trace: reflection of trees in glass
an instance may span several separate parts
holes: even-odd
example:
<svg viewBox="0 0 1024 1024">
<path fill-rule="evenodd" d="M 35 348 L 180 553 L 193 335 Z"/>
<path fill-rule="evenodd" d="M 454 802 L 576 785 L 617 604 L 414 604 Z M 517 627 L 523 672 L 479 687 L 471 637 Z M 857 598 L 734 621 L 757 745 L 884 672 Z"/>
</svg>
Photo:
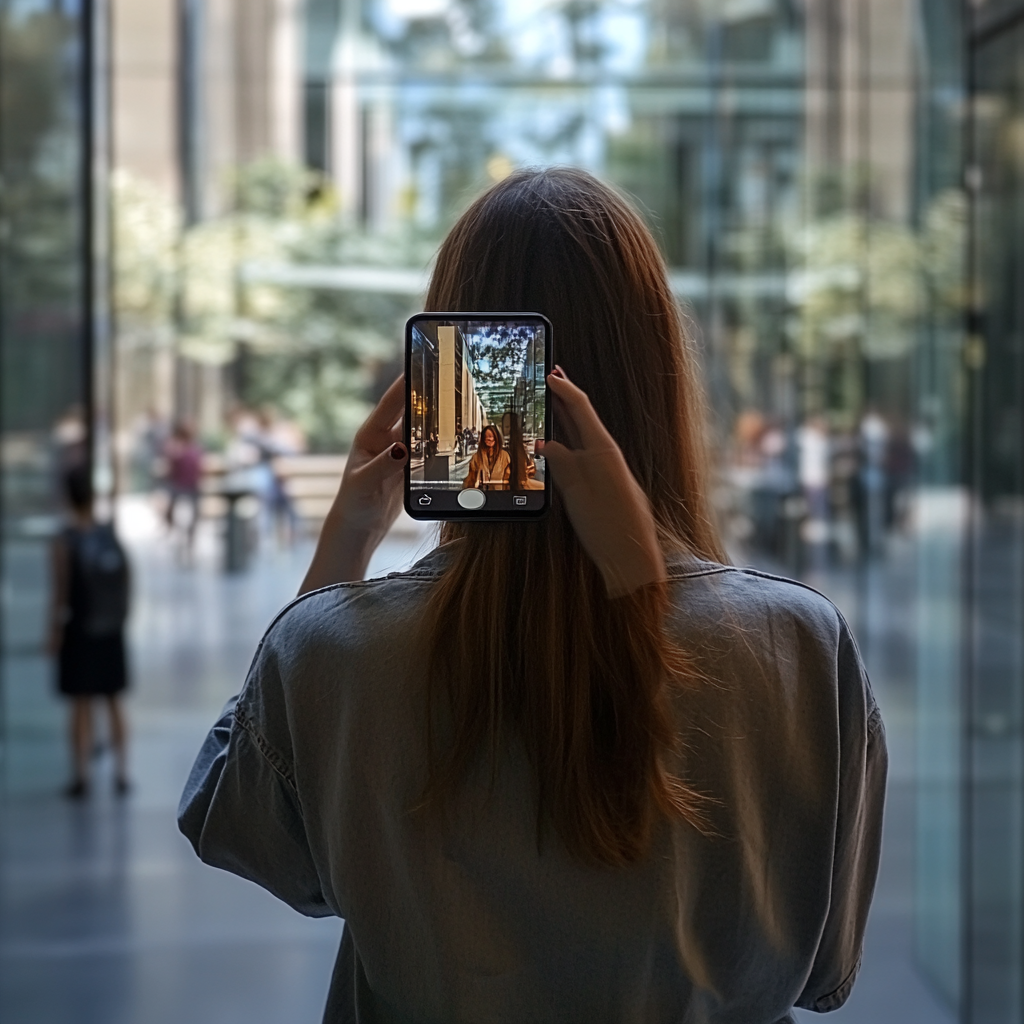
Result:
<svg viewBox="0 0 1024 1024">
<path fill-rule="evenodd" d="M 383 266 L 394 267 L 425 265 L 431 250 L 409 233 L 372 237 L 345 226 L 336 215 L 331 196 L 318 189 L 306 171 L 261 160 L 239 172 L 237 212 L 197 224 L 178 237 L 176 209 L 156 189 L 124 176 L 118 178 L 115 189 L 115 223 L 117 227 L 116 300 L 120 329 L 157 338 L 175 330 L 179 354 L 206 365 L 234 364 L 238 400 L 251 405 L 271 404 L 299 422 L 316 451 L 345 448 L 378 394 L 381 374 L 398 371 L 403 322 L 414 310 L 411 297 L 244 282 L 242 270 L 249 263 Z"/>
<path fill-rule="evenodd" d="M 275 403 L 304 427 L 315 450 L 345 449 L 386 381 L 378 378 L 397 372 L 405 319 L 416 309 L 413 297 L 383 293 L 246 285 L 240 296 L 240 329 L 248 341 L 241 381 L 241 397 L 250 404 Z M 267 176 L 267 166 L 258 164 L 242 173 L 240 195 L 256 195 L 238 216 L 244 226 L 256 228 L 253 239 L 272 238 L 277 260 L 286 263 L 325 265 L 398 267 L 423 266 L 432 252 L 411 233 L 401 232 L 372 236 L 350 228 L 337 217 L 329 194 L 307 202 L 308 182 L 295 178 L 290 198 L 284 198 L 284 190 L 252 189 L 253 175 Z M 271 259 L 269 248 L 259 254 L 245 248 L 242 260 Z"/>
<path fill-rule="evenodd" d="M 796 247 L 804 270 L 794 280 L 791 291 L 802 316 L 801 345 L 805 356 L 814 357 L 832 345 L 858 340 L 863 354 L 869 358 L 906 356 L 913 343 L 913 330 L 920 308 L 917 240 L 907 226 L 883 222 L 866 223 L 863 217 L 850 213 L 808 224 L 801 233 Z"/>
<path fill-rule="evenodd" d="M 83 366 L 80 353 L 81 309 L 81 157 L 77 120 L 78 82 L 77 23 L 59 8 L 25 11 L 25 5 L 4 4 L 0 9 L 0 121 L 2 166 L 0 176 L 4 217 L 4 317 L 6 324 L 2 371 L 4 426 L 9 429 L 44 429 L 81 396 Z"/>
<path fill-rule="evenodd" d="M 859 337 L 862 355 L 871 360 L 906 356 L 913 346 L 926 290 L 930 308 L 958 314 L 964 303 L 963 248 L 966 226 L 965 202 L 960 192 L 951 191 L 938 195 L 924 215 L 919 232 L 901 223 L 864 218 L 851 212 L 812 222 L 803 229 L 795 247 L 802 270 L 790 289 L 803 318 L 803 339 L 808 356 L 831 343 Z"/>
<path fill-rule="evenodd" d="M 808 397 L 813 406 L 822 403 L 847 417 L 856 416 L 863 399 L 863 360 L 880 367 L 888 361 L 906 361 L 916 349 L 925 313 L 936 323 L 956 323 L 964 307 L 963 251 L 966 234 L 966 205 L 962 193 L 952 190 L 939 194 L 924 213 L 917 229 L 909 225 L 848 212 L 813 220 L 793 236 L 791 260 L 799 269 L 789 276 L 788 295 L 797 315 L 792 333 L 798 354 L 805 365 L 826 368 L 832 381 L 811 374 L 829 393 Z"/>
<path fill-rule="evenodd" d="M 966 196 L 959 189 L 948 189 L 935 196 L 924 214 L 920 238 L 921 248 L 921 267 L 927 292 L 929 312 L 938 322 L 953 323 L 959 331 L 961 317 L 967 303 L 965 272 L 965 251 L 968 221 L 968 206 Z"/>
<path fill-rule="evenodd" d="M 499 18 L 500 6 L 497 0 L 452 0 L 446 3 L 425 5 L 423 12 L 410 11 L 406 16 L 398 19 L 388 17 L 378 4 L 368 5 L 366 16 L 371 28 L 386 45 L 393 56 L 402 67 L 416 67 L 423 70 L 448 72 L 460 64 L 489 66 L 507 62 L 509 56 Z"/>
</svg>

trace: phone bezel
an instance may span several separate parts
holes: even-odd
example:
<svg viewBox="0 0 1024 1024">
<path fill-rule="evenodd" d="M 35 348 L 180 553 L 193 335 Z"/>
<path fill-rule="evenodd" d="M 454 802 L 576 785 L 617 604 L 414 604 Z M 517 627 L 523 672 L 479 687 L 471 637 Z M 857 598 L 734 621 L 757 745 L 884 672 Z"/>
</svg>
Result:
<svg viewBox="0 0 1024 1024">
<path fill-rule="evenodd" d="M 428 312 L 419 312 L 406 321 L 404 361 L 405 369 L 404 440 L 409 456 L 404 469 L 404 505 L 406 513 L 413 519 L 424 521 L 499 521 L 514 522 L 535 521 L 544 517 L 549 510 L 551 502 L 551 476 L 545 464 L 544 501 L 542 509 L 518 512 L 475 510 L 425 511 L 411 503 L 411 459 L 412 451 L 411 426 L 411 377 L 412 329 L 417 322 L 427 320 L 454 322 L 459 321 L 493 321 L 536 322 L 544 326 L 544 349 L 546 375 L 553 369 L 553 332 L 550 320 L 542 314 L 531 312 Z M 545 374 L 544 390 L 545 406 L 544 439 L 550 439 L 552 422 L 551 393 Z"/>
</svg>

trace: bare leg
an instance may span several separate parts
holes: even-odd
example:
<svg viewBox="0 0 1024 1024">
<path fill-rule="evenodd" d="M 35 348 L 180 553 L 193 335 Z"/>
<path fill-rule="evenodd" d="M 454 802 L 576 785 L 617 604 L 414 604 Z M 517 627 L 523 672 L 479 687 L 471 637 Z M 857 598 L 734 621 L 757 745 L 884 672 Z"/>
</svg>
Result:
<svg viewBox="0 0 1024 1024">
<path fill-rule="evenodd" d="M 71 796 L 81 796 L 85 794 L 88 783 L 89 764 L 92 752 L 92 717 L 91 698 L 82 696 L 73 698 L 70 717 L 70 740 L 73 768 L 73 781 L 67 792 Z"/>
<path fill-rule="evenodd" d="M 107 704 L 110 722 L 111 739 L 115 760 L 115 786 L 119 793 L 126 792 L 128 788 L 127 761 L 127 730 L 125 718 L 118 694 L 112 694 L 107 697 Z"/>
<path fill-rule="evenodd" d="M 189 520 L 186 537 L 186 553 L 188 562 L 191 563 L 193 555 L 195 534 L 198 523 L 200 509 L 199 508 L 200 496 L 198 492 L 188 494 L 187 500 L 189 516 Z"/>
</svg>

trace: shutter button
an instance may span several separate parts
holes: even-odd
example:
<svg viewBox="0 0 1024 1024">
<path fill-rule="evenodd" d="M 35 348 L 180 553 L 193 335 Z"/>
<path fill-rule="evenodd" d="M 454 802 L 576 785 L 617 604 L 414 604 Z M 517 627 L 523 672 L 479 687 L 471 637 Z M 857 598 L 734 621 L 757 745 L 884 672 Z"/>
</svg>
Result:
<svg viewBox="0 0 1024 1024">
<path fill-rule="evenodd" d="M 458 497 L 458 502 L 464 509 L 471 510 L 477 510 L 483 507 L 486 501 L 486 496 L 483 491 L 475 488 L 468 488 L 461 491 Z"/>
</svg>

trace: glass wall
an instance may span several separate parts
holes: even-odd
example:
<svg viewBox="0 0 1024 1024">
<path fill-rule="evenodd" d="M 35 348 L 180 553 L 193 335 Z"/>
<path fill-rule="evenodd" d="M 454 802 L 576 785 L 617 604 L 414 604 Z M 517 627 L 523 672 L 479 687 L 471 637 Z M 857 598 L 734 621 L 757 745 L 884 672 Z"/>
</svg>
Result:
<svg viewBox="0 0 1024 1024">
<path fill-rule="evenodd" d="M 120 432 L 125 485 L 150 488 L 153 445 L 175 418 L 192 420 L 212 459 L 230 460 L 237 424 L 264 412 L 289 423 L 314 456 L 344 451 L 372 403 L 399 371 L 404 318 L 420 308 L 432 255 L 449 227 L 478 191 L 519 167 L 568 163 L 588 168 L 633 195 L 658 238 L 703 354 L 719 469 L 716 499 L 733 559 L 811 581 L 849 616 L 875 679 L 893 750 L 887 852 L 859 1000 L 882 1007 L 887 986 L 939 1023 L 963 998 L 962 606 L 965 527 L 973 507 L 965 481 L 964 252 L 968 205 L 962 186 L 965 78 L 960 0 L 594 0 L 586 3 L 539 0 L 189 0 L 155 0 L 144 7 L 122 1 L 114 92 L 118 132 L 115 196 Z M 426 358 L 415 365 L 417 398 L 434 388 Z M 150 118 L 156 85 L 177 121 Z M 423 446 L 438 425 L 420 421 L 416 443 Z"/>
<path fill-rule="evenodd" d="M 1022 743 L 1024 684 L 1024 363 L 1024 4 L 988 3 L 976 11 L 971 58 L 974 90 L 968 175 L 973 191 L 971 282 L 972 334 L 968 342 L 969 481 L 973 498 L 966 563 L 968 666 L 965 701 L 967 760 L 970 780 L 966 795 L 966 961 L 965 1016 L 972 1022 L 1017 1022 L 1024 1019 L 1024 900 L 1022 896 L 1022 863 L 1024 859 L 1024 749 Z"/>
<path fill-rule="evenodd" d="M 808 580 L 838 602 L 853 624 L 881 699 L 893 756 L 883 873 L 862 977 L 847 1018 L 904 1020 L 884 993 L 898 991 L 935 1021 L 1012 1022 L 1022 1019 L 1024 579 L 1021 279 L 1024 25 L 1017 2 L 938 0 L 325 0 L 115 0 L 113 204 L 119 477 L 122 491 L 156 488 L 160 450 L 174 420 L 192 421 L 212 466 L 229 464 L 241 423 L 268 416 L 315 456 L 343 453 L 370 406 L 399 371 L 404 319 L 420 308 L 431 258 L 446 231 L 477 192 L 517 167 L 568 163 L 588 168 L 634 196 L 659 240 L 705 361 L 718 463 L 717 503 L 733 559 Z M 0 302 L 4 751 L 8 786 L 56 787 L 64 772 L 46 650 L 47 540 L 58 527 L 60 473 L 93 449 L 97 424 L 88 298 L 96 265 L 87 260 L 82 10 L 76 0 L 0 0 Z M 434 389 L 429 358 L 416 364 L 418 396 Z M 418 446 L 438 427 L 419 423 Z"/>
<path fill-rule="evenodd" d="M 914 503 L 916 634 L 915 758 L 916 816 L 914 870 L 915 944 L 918 965 L 949 1007 L 959 1007 L 963 996 L 962 933 L 963 911 L 961 839 L 963 750 L 962 731 L 964 538 L 971 502 L 965 478 L 966 365 L 964 328 L 968 208 L 962 187 L 967 85 L 965 71 L 965 26 L 961 3 L 952 1 L 921 4 L 918 94 L 915 115 L 915 219 L 924 242 L 920 247 L 922 303 L 912 364 L 916 482 Z"/>
<path fill-rule="evenodd" d="M 0 342 L 0 501 L 2 536 L 0 634 L 0 739 L 4 760 L 2 777 L 8 789 L 56 787 L 65 775 L 60 711 L 55 698 L 48 653 L 50 538 L 59 527 L 61 473 L 87 459 L 91 427 L 85 303 L 86 201 L 83 150 L 84 114 L 82 5 L 71 0 L 4 0 L 0 7 Z"/>
</svg>

